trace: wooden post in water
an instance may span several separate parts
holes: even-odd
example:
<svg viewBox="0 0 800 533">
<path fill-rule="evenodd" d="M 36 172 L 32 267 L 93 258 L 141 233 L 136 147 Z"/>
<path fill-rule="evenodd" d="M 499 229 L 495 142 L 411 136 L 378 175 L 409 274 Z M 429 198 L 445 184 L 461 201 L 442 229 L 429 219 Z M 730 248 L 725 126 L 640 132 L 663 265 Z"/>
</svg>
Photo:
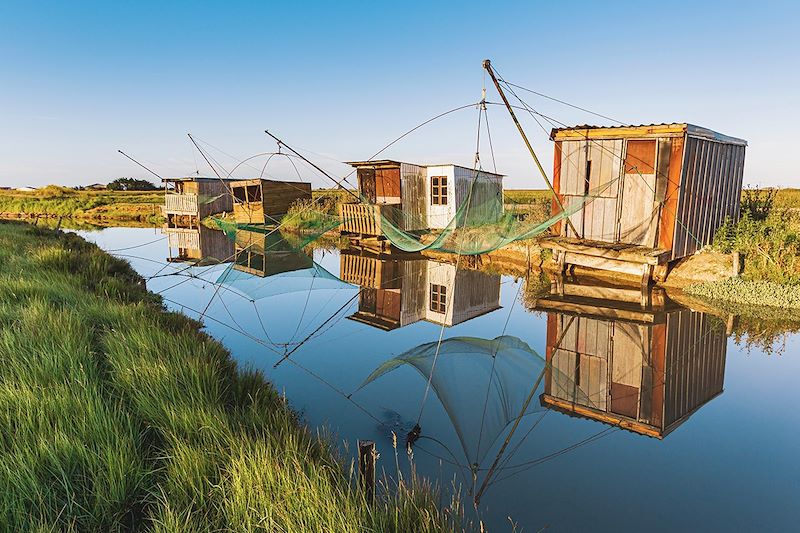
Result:
<svg viewBox="0 0 800 533">
<path fill-rule="evenodd" d="M 732 273 L 734 277 L 738 277 L 741 272 L 741 259 L 739 251 L 734 251 L 732 255 L 733 264 L 732 267 Z"/>
<path fill-rule="evenodd" d="M 375 468 L 376 458 L 375 442 L 371 440 L 358 440 L 358 460 L 359 480 L 361 487 L 365 494 L 366 499 L 369 504 L 374 503 L 375 493 L 376 472 Z"/>
</svg>

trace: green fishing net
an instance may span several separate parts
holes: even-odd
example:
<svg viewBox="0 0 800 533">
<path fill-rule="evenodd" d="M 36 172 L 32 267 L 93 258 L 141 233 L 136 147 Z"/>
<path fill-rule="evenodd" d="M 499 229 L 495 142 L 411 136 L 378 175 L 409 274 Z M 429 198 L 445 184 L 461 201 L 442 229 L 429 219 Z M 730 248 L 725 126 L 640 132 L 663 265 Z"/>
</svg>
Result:
<svg viewBox="0 0 800 533">
<path fill-rule="evenodd" d="M 398 249 L 408 252 L 417 252 L 425 250 L 436 250 L 463 255 L 483 254 L 503 247 L 513 242 L 533 238 L 543 233 L 556 224 L 576 214 L 608 188 L 612 182 L 608 182 L 580 197 L 576 197 L 565 203 L 563 210 L 544 221 L 529 217 L 523 208 L 514 204 L 504 207 L 502 191 L 494 184 L 478 175 L 466 186 L 465 199 L 458 206 L 455 213 L 441 230 L 420 231 L 416 228 L 427 228 L 436 217 L 432 210 L 440 206 L 428 206 L 428 210 L 416 210 L 388 205 L 380 206 L 381 232 Z"/>
</svg>

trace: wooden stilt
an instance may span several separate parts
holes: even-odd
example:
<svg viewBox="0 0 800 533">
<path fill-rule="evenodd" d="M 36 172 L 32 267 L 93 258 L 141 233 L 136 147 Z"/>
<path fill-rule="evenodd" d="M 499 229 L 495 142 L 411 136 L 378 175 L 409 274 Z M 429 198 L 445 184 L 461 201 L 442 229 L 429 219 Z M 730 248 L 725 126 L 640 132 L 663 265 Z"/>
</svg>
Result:
<svg viewBox="0 0 800 533">
<path fill-rule="evenodd" d="M 364 492 L 367 502 L 371 504 L 374 502 L 375 494 L 376 471 L 375 467 L 377 455 L 374 441 L 368 440 L 358 440 L 358 459 L 359 479 L 361 487 Z"/>
</svg>

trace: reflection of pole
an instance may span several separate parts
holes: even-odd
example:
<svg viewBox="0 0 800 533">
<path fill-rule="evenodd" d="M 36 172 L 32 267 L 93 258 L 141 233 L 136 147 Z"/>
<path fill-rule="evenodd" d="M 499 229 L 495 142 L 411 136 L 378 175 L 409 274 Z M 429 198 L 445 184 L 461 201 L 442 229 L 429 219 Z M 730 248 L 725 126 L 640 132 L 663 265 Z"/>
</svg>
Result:
<svg viewBox="0 0 800 533">
<path fill-rule="evenodd" d="M 548 368 L 546 361 L 545 366 L 537 379 L 521 409 L 519 414 L 512 427 L 487 474 L 474 498 L 475 505 L 478 504 L 483 493 L 487 487 L 487 485 L 507 447 L 531 401 Z M 561 343 L 572 323 L 575 317 L 571 317 L 567 325 L 562 331 L 554 346 L 554 351 L 559 349 Z"/>
<path fill-rule="evenodd" d="M 507 98 L 499 83 L 491 66 L 490 60 L 486 59 L 482 64 L 490 76 L 522 138 L 528 150 L 543 178 L 554 197 L 562 212 L 565 211 L 562 201 L 554 189 L 546 173 L 530 143 Z M 565 221 L 576 236 L 580 235 L 576 230 L 568 216 Z"/>
</svg>

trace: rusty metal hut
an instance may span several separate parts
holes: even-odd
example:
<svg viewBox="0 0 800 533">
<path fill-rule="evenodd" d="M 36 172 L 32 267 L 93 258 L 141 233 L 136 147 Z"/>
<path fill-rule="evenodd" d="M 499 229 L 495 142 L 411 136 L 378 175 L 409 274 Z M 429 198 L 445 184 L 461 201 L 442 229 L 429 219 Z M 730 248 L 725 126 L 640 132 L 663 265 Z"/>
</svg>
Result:
<svg viewBox="0 0 800 533">
<path fill-rule="evenodd" d="M 230 185 L 233 198 L 233 211 L 234 219 L 237 223 L 254 224 L 270 224 L 276 222 L 277 218 L 287 213 L 292 204 L 301 200 L 312 201 L 311 183 L 295 181 L 283 181 L 263 179 L 233 180 Z"/>
<path fill-rule="evenodd" d="M 553 187 L 564 206 L 589 193 L 593 198 L 569 218 L 571 225 L 562 223 L 557 226 L 557 236 L 543 240 L 543 247 L 551 249 L 560 266 L 577 265 L 642 275 L 643 283 L 651 278 L 663 281 L 671 262 L 688 256 L 712 241 L 715 232 L 727 218 L 739 220 L 746 141 L 723 135 L 702 127 L 684 123 L 668 124 L 611 127 L 581 126 L 551 130 L 551 140 L 555 141 Z M 558 203 L 553 201 L 554 213 L 560 210 Z"/>
</svg>

